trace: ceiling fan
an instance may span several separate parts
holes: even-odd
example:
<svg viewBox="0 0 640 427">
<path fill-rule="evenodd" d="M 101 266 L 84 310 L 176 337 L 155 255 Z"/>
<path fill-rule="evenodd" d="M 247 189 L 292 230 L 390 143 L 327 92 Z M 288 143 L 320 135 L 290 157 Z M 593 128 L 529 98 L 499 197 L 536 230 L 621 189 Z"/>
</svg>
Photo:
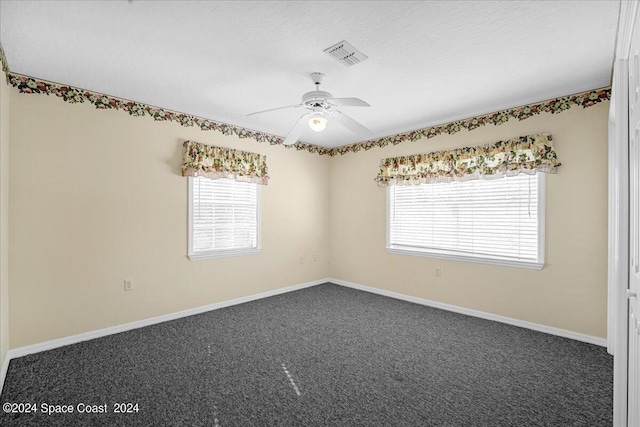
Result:
<svg viewBox="0 0 640 427">
<path fill-rule="evenodd" d="M 339 106 L 358 107 L 371 107 L 368 103 L 358 98 L 334 98 L 331 93 L 318 90 L 324 78 L 324 74 L 318 72 L 310 73 L 310 77 L 316 86 L 316 90 L 303 94 L 301 103 L 251 113 L 246 116 L 250 116 L 283 109 L 304 107 L 310 111 L 302 115 L 294 125 L 285 138 L 283 142 L 284 145 L 290 145 L 295 144 L 302 133 L 306 123 L 314 132 L 322 132 L 326 127 L 329 119 L 333 119 L 354 133 L 364 138 L 372 135 L 370 130 L 347 115 L 334 108 Z"/>
</svg>

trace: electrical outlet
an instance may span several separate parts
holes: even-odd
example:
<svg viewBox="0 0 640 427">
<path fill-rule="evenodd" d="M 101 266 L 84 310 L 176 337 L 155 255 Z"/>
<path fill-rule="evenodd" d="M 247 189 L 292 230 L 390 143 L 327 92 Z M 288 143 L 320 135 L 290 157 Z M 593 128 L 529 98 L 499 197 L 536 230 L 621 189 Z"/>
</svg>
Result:
<svg viewBox="0 0 640 427">
<path fill-rule="evenodd" d="M 441 269 L 439 266 L 435 268 L 435 270 L 434 275 L 439 277 L 440 275 L 441 277 Z"/>
<path fill-rule="evenodd" d="M 318 258 L 318 255 L 314 255 L 313 257 L 313 261 L 316 262 L 317 262 Z"/>
<path fill-rule="evenodd" d="M 304 264 L 304 257 L 302 256 L 300 256 L 299 260 L 300 264 Z"/>
<path fill-rule="evenodd" d="M 130 291 L 134 289 L 133 286 L 133 280 L 131 279 L 125 279 L 124 282 L 124 290 L 126 291 Z"/>
</svg>

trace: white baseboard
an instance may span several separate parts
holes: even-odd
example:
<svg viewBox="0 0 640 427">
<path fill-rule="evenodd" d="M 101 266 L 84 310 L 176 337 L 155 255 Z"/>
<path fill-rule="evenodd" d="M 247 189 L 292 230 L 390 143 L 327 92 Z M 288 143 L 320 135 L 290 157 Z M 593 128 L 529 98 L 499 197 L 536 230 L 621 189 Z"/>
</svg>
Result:
<svg viewBox="0 0 640 427">
<path fill-rule="evenodd" d="M 462 314 L 508 324 L 554 335 L 600 346 L 607 347 L 607 339 L 586 335 L 571 331 L 538 324 L 485 312 L 421 298 L 382 289 L 367 286 L 329 277 L 326 281 L 343 286 L 410 302 L 441 309 Z"/>
<path fill-rule="evenodd" d="M 88 332 L 9 350 L 0 371 L 0 394 L 3 387 L 9 364 L 11 359 L 85 341 L 189 316 L 285 293 L 322 284 L 327 282 L 414 303 L 512 325 L 606 347 L 607 343 L 606 339 L 595 337 L 561 329 L 533 323 L 498 315 L 457 306 L 354 283 L 334 278 L 326 278 L 309 282 L 229 300 L 151 318 Z"/>
<path fill-rule="evenodd" d="M 7 354 L 1 368 L 0 373 L 0 395 L 1 395 L 9 364 L 10 358 L 8 354 Z"/>
<path fill-rule="evenodd" d="M 211 304 L 181 311 L 106 328 L 48 341 L 23 347 L 12 349 L 8 351 L 6 363 L 11 359 L 60 347 L 131 330 L 172 320 L 202 313 L 222 308 L 257 300 L 293 291 L 318 285 L 326 282 L 325 278 L 274 290 Z M 4 384 L 4 376 L 2 380 Z"/>
</svg>

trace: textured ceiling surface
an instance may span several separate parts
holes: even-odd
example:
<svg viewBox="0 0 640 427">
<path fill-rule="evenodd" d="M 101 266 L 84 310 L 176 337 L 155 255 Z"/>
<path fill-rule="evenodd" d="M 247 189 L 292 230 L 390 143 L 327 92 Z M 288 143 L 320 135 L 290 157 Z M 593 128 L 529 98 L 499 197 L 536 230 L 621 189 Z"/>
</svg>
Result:
<svg viewBox="0 0 640 427">
<path fill-rule="evenodd" d="M 319 71 L 327 75 L 321 88 L 337 97 L 358 97 L 368 102 L 372 107 L 339 107 L 342 111 L 370 129 L 376 138 L 610 85 L 620 1 L 601 1 L 288 1 L 16 1 L 0 0 L 0 38 L 11 72 L 70 85 L 284 137 L 305 110 L 293 108 L 247 117 L 250 112 L 299 103 L 302 95 L 315 88 L 308 74 Z M 364 140 L 332 120 L 325 131 L 317 134 L 306 128 L 299 140 L 326 147 L 336 147 Z M 322 51 L 345 39 L 369 58 L 348 68 Z"/>
</svg>

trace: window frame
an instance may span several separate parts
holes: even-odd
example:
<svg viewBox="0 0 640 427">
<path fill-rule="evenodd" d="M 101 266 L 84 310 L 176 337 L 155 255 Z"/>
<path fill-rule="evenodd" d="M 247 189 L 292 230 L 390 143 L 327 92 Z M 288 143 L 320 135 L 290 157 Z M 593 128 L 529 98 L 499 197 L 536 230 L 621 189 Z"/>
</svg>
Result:
<svg viewBox="0 0 640 427">
<path fill-rule="evenodd" d="M 386 194 L 386 251 L 391 254 L 417 256 L 449 260 L 512 267 L 540 270 L 544 267 L 545 261 L 545 202 L 546 198 L 545 193 L 545 173 L 537 173 L 538 195 L 537 217 L 538 221 L 538 258 L 535 262 L 529 261 L 511 260 L 487 257 L 455 254 L 443 252 L 437 252 L 428 250 L 410 249 L 399 247 L 392 247 L 390 243 L 391 219 L 390 206 L 391 208 L 390 197 L 391 187 L 387 185 Z M 431 185 L 429 184 L 419 184 L 422 185 Z"/>
<path fill-rule="evenodd" d="M 261 192 L 260 185 L 253 183 L 256 187 L 256 247 L 248 248 L 239 248 L 202 251 L 194 253 L 193 246 L 193 213 L 194 193 L 193 189 L 194 181 L 194 177 L 188 176 L 188 250 L 187 257 L 191 260 L 213 259 L 246 255 L 254 255 L 261 252 Z"/>
</svg>

